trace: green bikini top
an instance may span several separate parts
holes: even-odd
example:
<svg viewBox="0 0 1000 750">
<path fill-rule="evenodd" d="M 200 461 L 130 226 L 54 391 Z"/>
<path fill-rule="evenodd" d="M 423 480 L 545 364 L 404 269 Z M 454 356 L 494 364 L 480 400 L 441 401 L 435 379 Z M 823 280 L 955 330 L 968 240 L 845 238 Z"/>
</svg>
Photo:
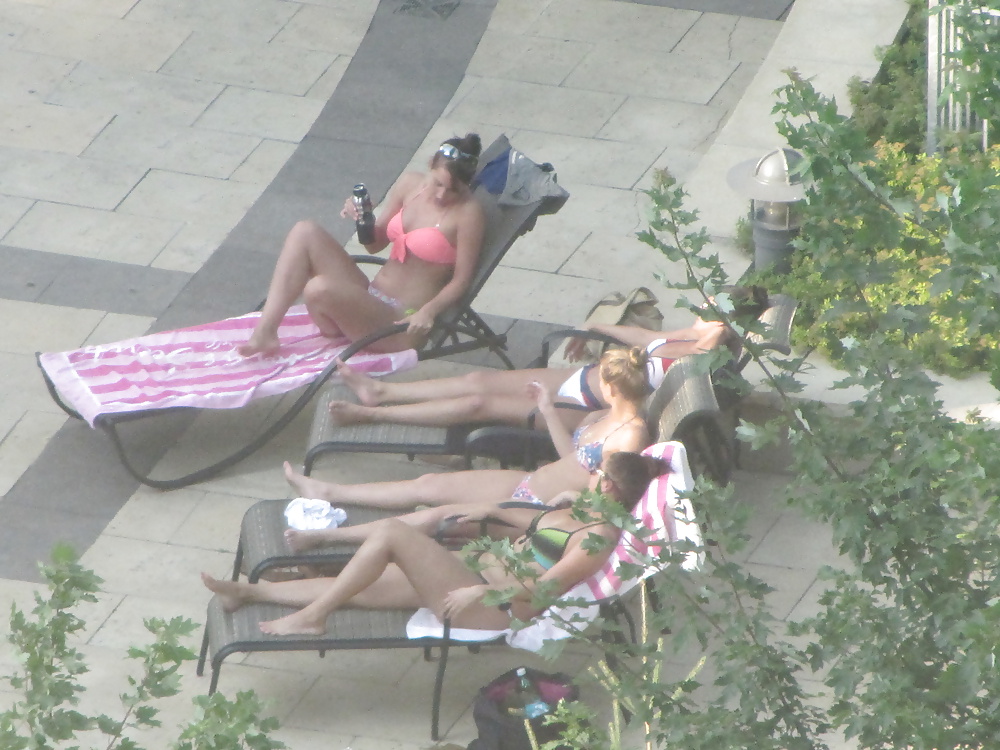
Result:
<svg viewBox="0 0 1000 750">
<path fill-rule="evenodd" d="M 547 570 L 551 568 L 561 559 L 572 536 L 587 527 L 582 527 L 573 531 L 568 531 L 554 527 L 537 528 L 538 523 L 542 516 L 557 509 L 553 508 L 542 512 L 535 516 L 527 529 L 523 538 L 528 545 L 534 559 L 543 569 Z"/>
</svg>

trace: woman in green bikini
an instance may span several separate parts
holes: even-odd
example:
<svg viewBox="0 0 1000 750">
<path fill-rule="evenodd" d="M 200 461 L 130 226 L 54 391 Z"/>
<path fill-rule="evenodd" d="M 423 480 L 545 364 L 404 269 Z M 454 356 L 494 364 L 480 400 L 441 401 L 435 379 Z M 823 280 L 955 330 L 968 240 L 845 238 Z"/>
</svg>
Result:
<svg viewBox="0 0 1000 750">
<path fill-rule="evenodd" d="M 507 528 L 530 529 L 514 542 L 515 549 L 529 549 L 538 578 L 523 582 L 512 576 L 501 562 L 485 555 L 478 560 L 479 573 L 473 572 L 460 552 L 451 551 L 413 527 L 393 518 L 380 522 L 337 577 L 253 583 L 218 580 L 203 572 L 203 583 L 221 599 L 222 606 L 229 612 L 254 602 L 269 602 L 301 608 L 288 616 L 259 624 L 263 632 L 279 635 L 324 633 L 329 614 L 343 607 L 386 609 L 429 607 L 440 619 L 450 618 L 455 628 L 500 629 L 508 627 L 512 616 L 525 622 L 541 612 L 533 600 L 533 593 L 541 586 L 554 595 L 560 595 L 600 570 L 613 550 L 621 531 L 599 515 L 570 509 L 493 508 L 487 520 L 474 514 L 459 519 L 470 523 L 488 520 Z M 669 469 L 663 461 L 629 452 L 619 452 L 607 457 L 603 470 L 595 471 L 591 485 L 629 510 L 636 504 L 653 478 Z M 516 591 L 508 606 L 486 606 L 482 601 L 487 592 L 505 592 Z M 599 551 L 583 541 L 597 536 L 606 541 Z"/>
</svg>

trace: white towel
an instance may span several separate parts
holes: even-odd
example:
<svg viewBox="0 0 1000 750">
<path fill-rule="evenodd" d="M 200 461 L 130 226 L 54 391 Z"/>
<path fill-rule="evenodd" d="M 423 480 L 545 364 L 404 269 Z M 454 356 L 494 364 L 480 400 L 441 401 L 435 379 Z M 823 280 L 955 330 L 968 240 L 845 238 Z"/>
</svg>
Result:
<svg viewBox="0 0 1000 750">
<path fill-rule="evenodd" d="M 343 509 L 335 507 L 323 500 L 299 497 L 289 502 L 284 513 L 289 527 L 298 530 L 313 530 L 338 527 L 346 521 L 347 515 Z"/>
</svg>

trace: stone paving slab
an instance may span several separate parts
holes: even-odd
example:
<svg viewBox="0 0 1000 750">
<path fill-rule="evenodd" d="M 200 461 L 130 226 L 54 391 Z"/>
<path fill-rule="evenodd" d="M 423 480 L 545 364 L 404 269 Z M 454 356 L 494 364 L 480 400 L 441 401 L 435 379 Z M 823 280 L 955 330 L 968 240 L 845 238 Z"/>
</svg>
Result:
<svg viewBox="0 0 1000 750">
<path fill-rule="evenodd" d="M 737 276 L 748 260 L 729 252 L 726 222 L 746 209 L 718 175 L 766 142 L 773 71 L 799 60 L 813 61 L 836 87 L 848 71 L 874 70 L 872 47 L 893 34 L 902 0 L 832 5 L 800 0 L 782 17 L 781 2 L 704 0 L 695 9 L 605 0 L 463 0 L 457 4 L 391 0 L 220 0 L 35 0 L 30 4 L 0 0 L 0 95 L 13 106 L 0 124 L 0 269 L 0 310 L 9 326 L 0 337 L 0 363 L 8 377 L 0 393 L 0 511 L 0 607 L 29 601 L 36 560 L 59 538 L 71 538 L 109 584 L 81 641 L 94 661 L 93 698 L 110 701 L 122 686 L 121 646 L 141 640 L 143 616 L 183 614 L 200 620 L 207 596 L 196 579 L 198 569 L 225 574 L 231 563 L 239 515 L 256 498 L 287 496 L 279 462 L 302 455 L 308 414 L 253 460 L 203 485 L 166 494 L 136 486 L 109 455 L 106 439 L 56 412 L 32 370 L 34 348 L 64 349 L 241 313 L 259 303 L 285 231 L 300 217 L 319 217 L 343 240 L 352 227 L 336 218 L 342 197 L 359 177 L 383 192 L 406 167 L 420 168 L 443 137 L 475 130 L 488 142 L 502 131 L 533 157 L 553 161 L 573 198 L 515 245 L 476 304 L 499 330 L 511 330 L 520 364 L 554 325 L 578 323 L 592 303 L 611 289 L 653 284 L 652 273 L 677 273 L 631 235 L 645 223 L 641 191 L 664 164 L 686 178 Z M 427 694 L 433 669 L 415 651 L 333 655 L 321 660 L 311 654 L 235 656 L 223 672 L 224 689 L 258 688 L 286 724 L 278 735 L 298 749 L 429 748 Z M 818 530 L 782 505 L 780 461 L 740 478 L 741 496 L 752 505 L 751 545 L 742 557 L 776 587 L 775 602 L 792 619 L 814 611 L 819 593 L 814 566 L 837 558 Z M 210 421 L 175 418 L 131 426 L 143 465 L 181 470 L 234 433 L 250 430 L 268 410 L 262 407 Z M 475 735 L 468 707 L 475 689 L 504 669 L 534 657 L 501 649 L 478 657 L 459 653 L 446 683 L 445 739 L 463 746 Z M 331 477 L 413 476 L 446 468 L 374 456 L 320 467 Z M 179 284 L 173 294 L 152 294 L 134 311 L 112 297 L 158 280 Z M 185 673 L 182 695 L 164 712 L 168 722 L 190 716 L 189 699 L 205 690 L 206 681 Z M 75 263 L 94 268 L 83 291 L 67 283 Z M 660 306 L 671 320 L 676 294 L 662 293 Z M 28 113 L 38 113 L 39 132 L 27 132 Z M 45 149 L 44 137 L 64 139 Z M 491 364 L 482 352 L 469 361 Z"/>
<path fill-rule="evenodd" d="M 688 9 L 720 14 L 727 14 L 744 17 L 751 17 L 770 20 L 779 20 L 784 18 L 793 4 L 793 0 L 620 0 L 624 2 L 635 2 L 647 5 L 680 9 Z"/>
<path fill-rule="evenodd" d="M 146 267 L 157 257 L 182 228 L 183 223 L 175 218 L 157 219 L 127 215 L 116 212 L 40 201 L 36 201 L 19 219 L 16 225 L 5 238 L 19 264 L 66 264 L 66 259 L 54 255 L 76 256 Z M 37 253 L 19 252 L 13 248 L 42 251 Z M 0 262 L 5 265 L 13 265 L 5 256 Z M 8 277 L 3 283 L 12 283 Z"/>
</svg>

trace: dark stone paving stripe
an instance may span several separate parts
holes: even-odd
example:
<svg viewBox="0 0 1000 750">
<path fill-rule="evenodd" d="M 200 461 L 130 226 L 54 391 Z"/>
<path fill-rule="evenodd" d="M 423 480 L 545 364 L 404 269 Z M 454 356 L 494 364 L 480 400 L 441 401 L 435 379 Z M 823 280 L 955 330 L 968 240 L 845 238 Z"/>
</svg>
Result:
<svg viewBox="0 0 1000 750">
<path fill-rule="evenodd" d="M 191 274 L 97 259 L 78 257 L 0 245 L 0 298 L 61 306 L 152 317 L 160 316 L 190 278 Z"/>
<path fill-rule="evenodd" d="M 295 221 L 308 216 L 319 220 L 343 241 L 353 228 L 337 215 L 353 183 L 365 180 L 375 197 L 380 197 L 402 171 L 454 93 L 488 23 L 496 0 L 467 0 L 445 3 L 422 0 L 381 0 L 366 35 L 343 78 L 306 139 L 250 211 L 201 270 L 179 290 L 153 328 L 168 329 L 242 313 L 256 305 L 264 293 L 282 238 Z M 107 438 L 75 420 L 63 426 L 0 504 L 0 578 L 39 581 L 35 563 L 46 558 L 54 542 L 67 539 L 81 552 L 88 548 L 138 486 L 117 462 Z M 142 453 L 140 463 L 151 467 L 166 452 L 188 420 L 171 414 L 133 423 L 131 440 Z M 63 289 L 51 259 L 35 257 L 40 280 L 62 299 L 103 300 L 105 291 Z M 116 286 L 131 283 L 122 270 Z M 101 284 L 100 274 L 89 274 L 94 283 Z M 169 286 L 166 276 L 155 283 Z M 3 251 L 0 264 L 9 258 Z"/>
<path fill-rule="evenodd" d="M 769 20 L 784 20 L 793 3 L 793 0 L 619 0 L 626 2 L 678 9 L 686 9 L 701 12 L 708 12 Z"/>
</svg>

